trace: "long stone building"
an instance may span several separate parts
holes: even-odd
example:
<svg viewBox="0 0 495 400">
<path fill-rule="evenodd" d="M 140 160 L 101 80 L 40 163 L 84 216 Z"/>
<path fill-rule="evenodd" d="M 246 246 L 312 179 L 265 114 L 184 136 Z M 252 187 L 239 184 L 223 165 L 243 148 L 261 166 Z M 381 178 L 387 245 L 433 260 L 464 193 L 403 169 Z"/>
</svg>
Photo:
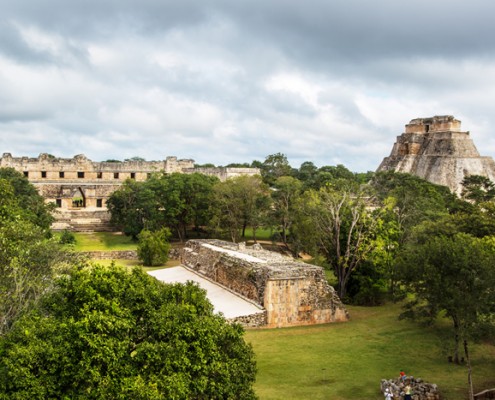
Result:
<svg viewBox="0 0 495 400">
<path fill-rule="evenodd" d="M 253 175 L 261 173 L 258 168 L 194 168 L 194 160 L 188 159 L 179 160 L 175 157 L 168 157 L 162 161 L 95 162 L 82 155 L 77 155 L 72 158 L 59 158 L 46 154 L 40 154 L 37 158 L 23 157 L 14 157 L 9 153 L 4 153 L 0 160 L 0 168 L 13 168 L 23 174 L 37 189 L 47 202 L 52 202 L 57 205 L 56 220 L 53 229 L 69 229 L 77 231 L 85 231 L 90 230 L 101 231 L 110 230 L 110 216 L 106 207 L 106 202 L 110 195 L 121 186 L 126 179 L 132 179 L 138 181 L 145 181 L 153 172 L 178 173 L 191 173 L 198 172 L 208 175 L 216 176 L 222 180 L 241 175 Z"/>
<path fill-rule="evenodd" d="M 334 289 L 328 284 L 322 267 L 303 263 L 277 253 L 262 249 L 260 245 L 248 247 L 242 243 L 238 244 L 217 240 L 189 240 L 181 253 L 181 264 L 197 273 L 258 305 L 265 311 L 253 315 L 241 317 L 235 320 L 248 326 L 265 326 L 271 328 L 347 321 L 349 317 L 346 309 Z"/>
<path fill-rule="evenodd" d="M 468 131 L 461 131 L 461 122 L 451 115 L 412 119 L 405 127 L 405 132 L 398 136 L 390 155 L 383 160 L 377 171 L 391 170 L 413 174 L 433 183 L 449 187 L 455 193 L 460 194 L 462 190 L 462 182 L 465 177 L 471 175 L 482 175 L 495 182 L 495 161 L 490 157 L 484 157 L 480 155 Z"/>
</svg>

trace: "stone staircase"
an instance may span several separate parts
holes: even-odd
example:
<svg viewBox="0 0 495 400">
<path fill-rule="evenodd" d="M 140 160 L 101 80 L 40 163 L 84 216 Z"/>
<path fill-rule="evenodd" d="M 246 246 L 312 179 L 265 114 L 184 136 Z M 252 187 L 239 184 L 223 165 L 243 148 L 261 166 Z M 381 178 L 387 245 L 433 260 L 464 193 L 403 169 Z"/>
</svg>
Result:
<svg viewBox="0 0 495 400">
<path fill-rule="evenodd" d="M 55 218 L 55 222 L 51 225 L 53 230 L 62 230 L 66 229 L 71 231 L 80 232 L 109 231 L 113 231 L 117 230 L 110 224 L 110 215 L 107 210 L 93 209 L 76 209 L 60 210 L 60 209 L 54 214 Z"/>
</svg>

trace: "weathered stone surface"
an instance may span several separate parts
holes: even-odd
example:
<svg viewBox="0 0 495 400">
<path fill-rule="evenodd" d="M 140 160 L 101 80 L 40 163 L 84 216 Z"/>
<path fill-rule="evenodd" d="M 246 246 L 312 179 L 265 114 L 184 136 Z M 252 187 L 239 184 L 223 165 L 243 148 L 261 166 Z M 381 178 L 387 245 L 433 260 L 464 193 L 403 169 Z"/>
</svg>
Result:
<svg viewBox="0 0 495 400">
<path fill-rule="evenodd" d="M 462 190 L 461 183 L 465 176 L 472 175 L 483 175 L 495 182 L 495 161 L 490 157 L 481 157 L 468 132 L 461 132 L 461 121 L 457 120 L 452 116 L 436 116 L 429 118 L 420 118 L 411 120 L 406 126 L 405 131 L 402 135 L 398 136 L 390 155 L 383 160 L 377 171 L 391 170 L 413 174 L 433 183 L 449 187 L 455 193 L 460 194 Z"/>
<path fill-rule="evenodd" d="M 432 384 L 425 382 L 421 379 L 410 376 L 404 382 L 400 378 L 396 379 L 381 379 L 380 389 L 384 394 L 386 389 L 392 392 L 394 400 L 404 400 L 404 389 L 407 384 L 411 385 L 412 393 L 412 400 L 439 400 L 442 398 L 440 393 L 436 384 Z"/>
<path fill-rule="evenodd" d="M 181 263 L 186 266 L 242 296 L 253 301 L 266 309 L 266 326 L 277 327 L 345 321 L 348 319 L 348 313 L 334 290 L 327 282 L 322 268 L 320 267 L 294 261 L 293 259 L 276 253 L 264 250 L 258 246 L 248 247 L 244 245 L 215 240 L 189 240 L 183 250 L 181 256 Z"/>
<path fill-rule="evenodd" d="M 138 181 L 145 181 L 151 173 L 162 171 L 166 173 L 192 173 L 199 172 L 217 177 L 222 180 L 241 175 L 253 175 L 261 173 L 258 168 L 194 168 L 194 159 L 179 160 L 175 157 L 169 157 L 161 161 L 93 162 L 83 155 L 77 155 L 72 158 L 58 158 L 45 154 L 40 154 L 38 158 L 20 157 L 14 157 L 9 153 L 4 153 L 0 160 L 0 167 L 11 167 L 24 174 L 37 189 L 47 202 L 53 202 L 57 204 L 59 212 L 55 214 L 56 221 L 52 229 L 68 229 L 76 231 L 111 231 L 110 216 L 106 208 L 106 202 L 110 195 L 121 186 L 126 179 L 132 179 Z"/>
<path fill-rule="evenodd" d="M 138 260 L 137 251 L 133 250 L 123 250 L 119 251 L 95 251 L 81 252 L 86 255 L 92 259 L 107 259 L 114 260 L 118 259 L 131 260 Z"/>
</svg>

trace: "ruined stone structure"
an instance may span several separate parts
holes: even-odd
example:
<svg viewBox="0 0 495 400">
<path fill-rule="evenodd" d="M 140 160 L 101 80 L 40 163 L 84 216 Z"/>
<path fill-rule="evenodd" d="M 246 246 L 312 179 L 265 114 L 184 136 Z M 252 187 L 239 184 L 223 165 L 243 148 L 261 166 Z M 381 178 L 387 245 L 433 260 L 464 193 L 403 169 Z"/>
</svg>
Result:
<svg viewBox="0 0 495 400">
<path fill-rule="evenodd" d="M 54 229 L 69 229 L 77 231 L 93 230 L 98 231 L 103 231 L 112 229 L 109 224 L 110 216 L 106 208 L 106 202 L 110 195 L 121 186 L 126 179 L 133 179 L 137 181 L 145 181 L 152 172 L 179 173 L 189 173 L 200 172 L 216 176 L 223 180 L 240 175 L 252 175 L 259 174 L 259 170 L 255 168 L 194 168 L 194 159 L 179 160 L 175 157 L 169 157 L 161 161 L 93 162 L 83 155 L 77 155 L 72 158 L 58 158 L 45 154 L 40 154 L 38 158 L 20 157 L 14 157 L 9 153 L 4 153 L 0 161 L 0 168 L 10 167 L 24 174 L 37 189 L 47 202 L 54 202 L 58 207 L 55 217 Z"/>
<path fill-rule="evenodd" d="M 299 262 L 277 253 L 264 250 L 258 244 L 248 248 L 243 244 L 238 244 L 215 240 L 189 240 L 183 250 L 181 256 L 182 265 L 259 305 L 266 310 L 266 327 L 282 327 L 344 321 L 348 320 L 348 313 L 335 291 L 328 283 L 325 277 L 323 268 Z"/>
<path fill-rule="evenodd" d="M 472 175 L 482 175 L 495 182 L 495 161 L 490 157 L 481 157 L 467 131 L 461 131 L 461 121 L 457 120 L 452 116 L 436 116 L 429 118 L 419 118 L 411 120 L 405 127 L 405 132 L 397 138 L 389 157 L 384 158 L 377 171 L 391 170 L 413 174 L 433 183 L 449 187 L 453 192 L 460 194 L 462 190 L 461 183 L 465 176 Z"/>
<path fill-rule="evenodd" d="M 380 388 L 383 394 L 388 389 L 393 395 L 393 399 L 402 400 L 405 398 L 404 391 L 406 385 L 410 385 L 412 390 L 412 400 L 439 400 L 442 398 L 437 385 L 426 382 L 419 378 L 409 377 L 404 381 L 397 379 L 381 379 Z"/>
</svg>

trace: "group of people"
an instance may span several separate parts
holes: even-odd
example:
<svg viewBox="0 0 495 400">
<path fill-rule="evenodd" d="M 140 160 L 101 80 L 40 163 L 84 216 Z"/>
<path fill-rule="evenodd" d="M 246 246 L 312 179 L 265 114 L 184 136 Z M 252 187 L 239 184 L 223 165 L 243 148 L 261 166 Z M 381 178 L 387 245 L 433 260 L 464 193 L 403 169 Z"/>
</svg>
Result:
<svg viewBox="0 0 495 400">
<path fill-rule="evenodd" d="M 406 385 L 404 388 L 404 400 L 412 400 L 412 390 L 411 386 L 409 382 L 408 381 Z M 390 388 L 386 388 L 384 393 L 385 397 L 385 400 L 392 400 L 394 399 L 392 391 Z M 407 377 L 404 371 L 402 370 L 401 369 L 399 378 L 401 382 L 406 383 L 407 379 Z"/>
</svg>

